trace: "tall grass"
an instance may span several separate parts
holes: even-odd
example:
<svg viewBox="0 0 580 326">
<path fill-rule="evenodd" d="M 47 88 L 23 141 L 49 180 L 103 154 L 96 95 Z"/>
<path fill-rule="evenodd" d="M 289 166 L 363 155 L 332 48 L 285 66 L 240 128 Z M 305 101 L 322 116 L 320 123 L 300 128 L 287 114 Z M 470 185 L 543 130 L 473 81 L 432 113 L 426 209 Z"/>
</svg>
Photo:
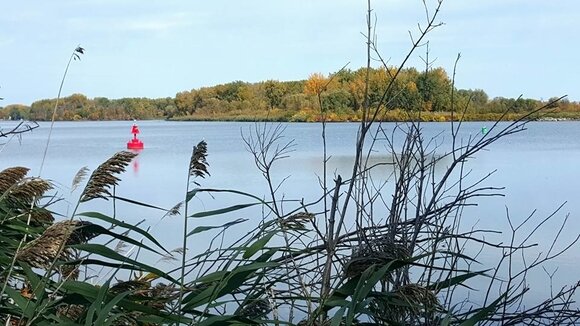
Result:
<svg viewBox="0 0 580 326">
<path fill-rule="evenodd" d="M 54 202 L 51 181 L 28 176 L 28 168 L 14 167 L 0 171 L 0 283 L 0 320 L 7 325 L 230 325 L 253 324 L 300 325 L 371 325 L 575 324 L 580 320 L 580 313 L 573 299 L 579 283 L 551 292 L 541 304 L 529 305 L 525 299 L 531 285 L 526 282 L 527 274 L 553 261 L 566 250 L 554 250 L 560 233 L 547 244 L 547 252 L 522 266 L 514 262 L 534 245 L 530 237 L 558 219 L 559 211 L 539 221 L 531 217 L 518 224 L 507 214 L 511 232 L 508 244 L 488 241 L 485 236 L 496 231 L 464 228 L 463 210 L 483 197 L 501 195 L 501 189 L 488 184 L 489 174 L 475 179 L 469 172 L 469 160 L 501 139 L 523 131 L 531 116 L 543 113 L 544 107 L 506 124 L 493 124 L 487 133 L 460 140 L 461 121 L 450 125 L 452 148 L 440 148 L 435 139 L 425 139 L 420 116 L 389 131 L 378 122 L 389 113 L 386 103 L 396 94 L 390 85 L 376 108 L 365 101 L 354 151 L 355 162 L 349 175 L 330 175 L 326 165 L 333 157 L 324 151 L 320 197 L 310 201 L 284 198 L 272 175 L 279 161 L 290 158 L 296 144 L 284 137 L 284 128 L 276 124 L 258 123 L 244 135 L 244 141 L 264 181 L 265 197 L 233 189 L 203 188 L 203 178 L 210 176 L 210 146 L 203 140 L 193 147 L 190 161 L 184 163 L 186 185 L 183 204 L 162 212 L 183 217 L 182 248 L 169 251 L 148 230 L 100 212 L 84 211 L 86 203 L 97 200 L 125 201 L 134 205 L 159 210 L 154 204 L 115 196 L 115 187 L 122 186 L 120 176 L 136 154 L 120 151 L 95 168 L 83 187 L 88 170 L 83 168 L 76 174 L 73 188 L 82 189 L 72 212 L 56 222 L 51 207 Z M 425 4 L 427 17 L 406 58 L 416 51 L 434 28 L 442 1 L 436 1 L 434 9 Z M 191 200 L 206 193 L 217 199 L 225 195 L 239 198 L 238 204 L 211 210 L 197 210 Z M 262 212 L 259 224 L 250 226 L 245 218 L 231 219 L 221 224 L 212 223 L 212 219 L 251 209 Z M 483 266 L 469 249 L 475 246 L 487 253 L 499 252 L 497 266 Z M 157 258 L 179 261 L 179 266 L 169 270 L 143 260 L 143 251 Z M 368 6 L 367 46 L 369 61 L 375 50 L 370 2 Z M 477 290 L 485 296 L 479 302 L 465 301 L 465 294 Z M 203 234 L 212 236 L 204 251 L 196 241 Z M 322 129 L 328 117 L 320 100 Z M 123 253 L 119 244 L 134 246 L 137 250 Z M 393 172 L 385 176 L 382 166 L 391 166 Z M 460 117 L 469 108 L 461 107 L 455 113 Z M 567 249 L 576 243 L 578 238 L 562 246 Z M 558 227 L 565 229 L 566 217 Z M 392 86 L 396 72 L 387 83 Z M 394 140 L 402 136 L 401 145 Z"/>
</svg>

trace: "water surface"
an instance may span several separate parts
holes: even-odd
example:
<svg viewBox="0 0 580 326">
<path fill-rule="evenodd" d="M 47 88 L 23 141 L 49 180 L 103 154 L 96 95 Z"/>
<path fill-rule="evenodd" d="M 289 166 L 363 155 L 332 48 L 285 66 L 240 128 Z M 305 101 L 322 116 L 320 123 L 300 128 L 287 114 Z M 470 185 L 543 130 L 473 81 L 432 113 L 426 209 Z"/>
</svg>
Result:
<svg viewBox="0 0 580 326">
<path fill-rule="evenodd" d="M 485 185 L 504 187 L 505 197 L 484 198 L 478 201 L 479 206 L 465 211 L 464 225 L 503 230 L 507 236 L 509 228 L 506 217 L 506 207 L 514 223 L 520 222 L 535 210 L 538 222 L 551 213 L 561 204 L 567 202 L 555 221 L 560 221 L 570 212 L 569 224 L 561 236 L 561 241 L 570 241 L 578 233 L 580 204 L 577 200 L 580 177 L 578 170 L 580 159 L 580 122 L 533 122 L 528 125 L 528 130 L 502 139 L 467 162 L 475 177 L 497 170 Z M 139 123 L 145 148 L 123 176 L 116 194 L 168 209 L 185 198 L 187 172 L 192 146 L 204 139 L 208 144 L 211 176 L 199 181 L 203 187 L 241 190 L 267 198 L 269 191 L 262 175 L 256 168 L 242 138 L 256 124 L 228 122 L 184 122 L 144 121 Z M 55 124 L 42 176 L 55 182 L 58 193 L 67 200 L 57 207 L 63 215 L 70 214 L 80 192 L 70 193 L 70 184 L 76 172 L 84 166 L 94 169 L 117 151 L 123 150 L 130 137 L 131 122 L 59 122 Z M 315 201 L 320 195 L 319 178 L 322 173 L 322 149 L 321 128 L 319 124 L 293 123 L 285 124 L 284 141 L 294 140 L 294 153 L 274 166 L 273 176 L 275 183 L 284 181 L 278 193 L 285 198 Z M 0 169 L 17 165 L 29 167 L 33 176 L 38 174 L 50 123 L 41 123 L 39 128 L 19 139 L 1 139 L 5 146 L 0 154 Z M 164 213 L 117 202 L 114 213 L 126 222 L 136 223 L 143 220 L 169 249 L 180 247 L 182 221 L 178 218 L 159 219 Z M 330 172 L 348 176 L 353 159 L 355 138 L 359 125 L 355 123 L 335 123 L 326 125 Z M 426 139 L 437 136 L 436 142 L 442 150 L 450 147 L 450 123 L 423 123 Z M 231 203 L 240 203 L 248 200 L 224 196 L 217 198 L 203 196 L 192 201 L 192 212 L 221 207 Z M 566 280 L 575 281 L 574 261 L 580 257 L 580 251 L 577 246 L 557 260 L 560 275 Z M 551 222 L 532 239 L 548 244 L 538 248 L 538 252 L 547 250 L 559 228 L 556 222 Z M 459 137 L 464 140 L 480 135 L 485 122 L 464 123 Z M 112 203 L 100 200 L 81 206 L 81 211 L 98 209 L 112 214 Z M 236 217 L 247 218 L 252 225 L 257 224 L 262 216 L 255 211 L 236 213 Z M 223 223 L 223 216 L 212 220 L 198 221 L 203 225 Z M 376 156 L 385 155 L 385 142 L 378 142 Z M 395 124 L 383 124 L 384 129 L 390 134 Z M 4 131 L 11 123 L 3 121 L 0 125 Z M 485 262 L 496 258 L 482 255 L 481 260 Z M 399 134 L 394 141 L 399 145 L 402 139 Z M 207 239 L 199 238 L 199 242 L 205 246 Z"/>
</svg>

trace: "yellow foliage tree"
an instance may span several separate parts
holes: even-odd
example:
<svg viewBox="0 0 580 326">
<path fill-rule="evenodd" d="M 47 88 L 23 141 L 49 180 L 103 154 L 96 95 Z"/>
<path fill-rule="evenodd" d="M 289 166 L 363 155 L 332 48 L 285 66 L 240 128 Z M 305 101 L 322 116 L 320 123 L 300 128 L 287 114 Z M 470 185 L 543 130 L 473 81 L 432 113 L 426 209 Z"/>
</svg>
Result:
<svg viewBox="0 0 580 326">
<path fill-rule="evenodd" d="M 329 80 L 325 76 L 320 73 L 313 73 L 315 74 L 311 74 L 305 84 L 304 90 L 305 94 L 312 95 L 318 95 L 325 91 Z"/>
</svg>

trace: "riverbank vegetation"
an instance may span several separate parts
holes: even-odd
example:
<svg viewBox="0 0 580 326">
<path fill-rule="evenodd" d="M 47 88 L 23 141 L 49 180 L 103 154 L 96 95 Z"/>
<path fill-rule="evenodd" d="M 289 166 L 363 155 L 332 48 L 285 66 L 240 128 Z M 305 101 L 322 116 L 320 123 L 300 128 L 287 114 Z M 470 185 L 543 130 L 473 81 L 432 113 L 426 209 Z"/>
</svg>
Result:
<svg viewBox="0 0 580 326">
<path fill-rule="evenodd" d="M 345 69 L 326 75 L 315 73 L 305 80 L 284 82 L 275 80 L 253 83 L 239 81 L 180 92 L 173 98 L 150 99 L 140 98 L 109 99 L 101 97 L 91 99 L 81 94 L 75 94 L 61 99 L 56 114 L 56 120 L 99 120 L 160 119 L 209 121 L 218 120 L 251 121 L 280 121 L 311 122 L 320 121 L 316 92 L 321 91 L 321 101 L 328 112 L 326 121 L 361 121 L 363 113 L 362 109 L 367 78 L 367 68 L 353 70 Z M 392 87 L 397 96 L 383 104 L 386 110 L 377 119 L 383 121 L 406 121 L 419 119 L 423 121 L 449 121 L 451 117 L 451 80 L 447 71 L 440 67 L 424 72 L 411 67 L 400 70 Z M 563 100 L 556 102 L 551 99 L 545 101 L 521 98 L 491 98 L 482 90 L 455 89 L 454 100 L 456 105 L 463 106 L 469 102 L 463 120 L 487 120 L 494 121 L 501 117 L 508 120 L 514 120 L 552 101 L 550 110 L 545 113 L 547 117 L 562 119 L 580 119 L 580 103 Z M 0 119 L 20 119 L 40 121 L 51 120 L 56 99 L 47 99 L 34 102 L 31 106 L 9 105 L 0 110 Z M 376 105 L 398 70 L 395 66 L 372 68 L 368 69 L 368 97 L 371 105 Z M 507 110 L 509 115 L 503 115 Z"/>
<path fill-rule="evenodd" d="M 450 147 L 424 135 L 420 118 L 388 129 L 379 122 L 386 113 L 399 110 L 412 118 L 424 113 L 389 107 L 403 94 L 397 81 L 405 73 L 404 62 L 392 72 L 388 83 L 373 97 L 370 77 L 378 70 L 370 68 L 373 17 L 369 1 L 367 34 L 369 61 L 360 98 L 360 125 L 353 151 L 353 164 L 345 176 L 331 172 L 328 164 L 334 159 L 326 146 L 326 123 L 331 120 L 333 103 L 326 96 L 332 83 L 341 81 L 314 75 L 304 86 L 321 123 L 321 174 L 316 177 L 321 190 L 318 198 L 287 198 L 283 192 L 284 182 L 273 173 L 281 160 L 291 160 L 296 144 L 285 136 L 282 124 L 259 122 L 243 133 L 245 145 L 263 179 L 263 193 L 251 194 L 234 189 L 204 188 L 204 180 L 211 177 L 211 145 L 202 140 L 193 147 L 189 162 L 184 162 L 184 193 L 172 209 L 117 196 L 115 187 L 122 187 L 121 175 L 137 154 L 123 151 L 113 155 L 91 171 L 81 167 L 70 186 L 70 207 L 59 214 L 51 209 L 60 196 L 53 194 L 53 182 L 31 175 L 26 167 L 11 167 L 0 171 L 0 321 L 6 325 L 407 325 L 459 325 L 578 324 L 580 315 L 575 299 L 579 283 L 550 287 L 539 300 L 530 299 L 529 275 L 543 269 L 577 243 L 580 236 L 561 238 L 569 219 L 558 210 L 548 217 L 515 217 L 506 212 L 507 240 L 493 241 L 500 231 L 477 228 L 467 217 L 469 208 L 485 197 L 501 196 L 502 188 L 488 184 L 493 173 L 472 173 L 470 162 L 502 138 L 524 131 L 530 119 L 559 104 L 557 99 L 528 111 L 511 123 L 491 123 L 488 132 L 461 138 L 460 129 L 473 100 L 459 101 L 452 80 L 448 82 L 450 117 L 449 129 Z M 155 225 L 129 224 L 115 210 L 120 202 L 150 209 L 159 213 L 159 224 L 172 217 L 183 221 L 181 248 L 168 248 L 152 235 Z M 435 22 L 442 0 L 425 7 L 428 16 L 413 41 L 409 55 L 422 45 L 427 34 L 440 25 Z M 205 196 L 219 203 L 226 196 L 237 198 L 237 203 L 209 210 L 198 199 Z M 111 203 L 110 210 L 87 211 L 95 200 Z M 497 117 L 502 120 L 515 110 L 516 100 Z M 0 135 L 9 139 L 12 133 L 30 130 L 23 126 Z M 494 264 L 484 264 L 483 256 L 498 258 Z M 426 112 L 441 105 L 433 99 Z M 269 111 L 280 110 L 275 103 L 269 102 Z M 540 244 L 533 241 L 536 234 L 542 234 Z M 556 228 L 556 234 L 545 231 Z"/>
</svg>

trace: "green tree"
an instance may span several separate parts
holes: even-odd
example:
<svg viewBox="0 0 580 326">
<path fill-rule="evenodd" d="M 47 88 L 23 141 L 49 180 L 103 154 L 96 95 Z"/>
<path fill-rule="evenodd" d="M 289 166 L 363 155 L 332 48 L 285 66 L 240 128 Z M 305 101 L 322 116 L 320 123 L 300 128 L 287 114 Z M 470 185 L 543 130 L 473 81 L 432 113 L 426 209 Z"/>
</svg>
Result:
<svg viewBox="0 0 580 326">
<path fill-rule="evenodd" d="M 428 71 L 420 75 L 417 82 L 417 87 L 423 99 L 423 109 L 429 111 L 447 111 L 450 107 L 450 98 L 451 82 L 447 74 L 444 69 L 439 67 Z"/>
<path fill-rule="evenodd" d="M 27 120 L 30 118 L 29 115 L 30 108 L 26 106 L 16 104 L 18 105 L 9 105 L 4 108 L 4 110 L 9 112 L 8 117 L 12 120 L 18 120 L 23 119 Z"/>
<path fill-rule="evenodd" d="M 197 95 L 197 90 L 192 90 L 190 91 L 185 91 L 177 93 L 174 100 L 175 106 L 179 115 L 189 115 L 193 114 L 198 106 L 200 99 Z"/>
<path fill-rule="evenodd" d="M 218 85 L 214 87 L 216 92 L 216 98 L 222 101 L 233 102 L 240 101 L 240 97 L 239 92 L 240 88 L 246 84 L 241 81 L 236 81 L 230 83 Z"/>
<path fill-rule="evenodd" d="M 322 99 L 323 107 L 330 110 L 338 111 L 342 111 L 349 110 L 353 108 L 352 101 L 352 97 L 348 91 L 343 89 L 336 89 L 327 92 L 323 94 Z"/>
<path fill-rule="evenodd" d="M 274 80 L 269 80 L 263 83 L 264 94 L 267 100 L 269 107 L 272 108 L 278 107 L 281 105 L 284 95 L 286 91 L 284 85 L 278 81 Z"/>
</svg>

